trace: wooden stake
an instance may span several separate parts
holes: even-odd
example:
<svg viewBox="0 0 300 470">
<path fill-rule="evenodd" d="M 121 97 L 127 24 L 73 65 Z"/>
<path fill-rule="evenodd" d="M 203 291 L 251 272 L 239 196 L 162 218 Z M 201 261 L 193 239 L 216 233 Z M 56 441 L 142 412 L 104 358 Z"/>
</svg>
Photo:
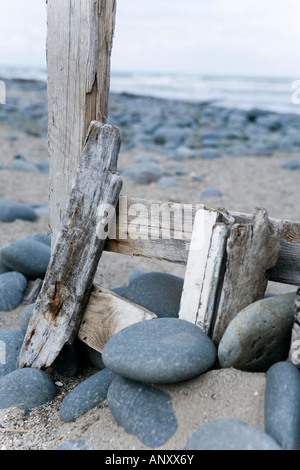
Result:
<svg viewBox="0 0 300 470">
<path fill-rule="evenodd" d="M 122 185 L 122 180 L 116 172 L 118 155 L 121 140 L 119 130 L 115 127 L 93 122 L 90 127 L 74 186 L 71 192 L 68 206 L 64 216 L 40 295 L 36 301 L 34 310 L 19 357 L 17 367 L 30 366 L 40 368 L 50 366 L 66 342 L 72 342 L 75 338 L 88 302 L 94 277 L 105 243 L 105 230 L 99 230 L 99 225 L 104 228 L 110 224 L 114 214 L 108 210 L 104 215 L 98 208 L 115 207 L 118 201 Z M 103 236 L 99 238 L 101 232 Z"/>
</svg>

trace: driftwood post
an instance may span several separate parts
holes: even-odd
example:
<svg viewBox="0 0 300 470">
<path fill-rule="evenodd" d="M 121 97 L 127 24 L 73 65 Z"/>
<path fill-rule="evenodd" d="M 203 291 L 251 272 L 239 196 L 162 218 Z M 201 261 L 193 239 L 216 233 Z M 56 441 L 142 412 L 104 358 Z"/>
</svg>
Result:
<svg viewBox="0 0 300 470">
<path fill-rule="evenodd" d="M 47 20 L 48 24 L 47 41 L 48 98 L 50 173 L 50 204 L 52 239 L 52 249 L 53 249 L 60 224 L 69 196 L 82 153 L 83 144 L 91 121 L 95 120 L 103 123 L 107 123 L 110 76 L 110 61 L 115 20 L 116 6 L 116 0 L 47 0 Z"/>
</svg>

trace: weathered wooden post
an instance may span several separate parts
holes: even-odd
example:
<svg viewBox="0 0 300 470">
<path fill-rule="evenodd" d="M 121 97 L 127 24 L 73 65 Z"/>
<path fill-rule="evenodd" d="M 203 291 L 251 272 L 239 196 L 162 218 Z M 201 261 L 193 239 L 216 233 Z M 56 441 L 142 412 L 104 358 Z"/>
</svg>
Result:
<svg viewBox="0 0 300 470">
<path fill-rule="evenodd" d="M 48 91 L 49 125 L 50 183 L 50 204 L 52 239 L 52 250 L 55 243 L 60 222 L 64 212 L 82 153 L 83 145 L 90 123 L 94 120 L 103 123 L 107 123 L 110 76 L 110 61 L 115 21 L 116 7 L 116 0 L 48 0 L 47 5 L 48 26 L 47 43 Z"/>
</svg>

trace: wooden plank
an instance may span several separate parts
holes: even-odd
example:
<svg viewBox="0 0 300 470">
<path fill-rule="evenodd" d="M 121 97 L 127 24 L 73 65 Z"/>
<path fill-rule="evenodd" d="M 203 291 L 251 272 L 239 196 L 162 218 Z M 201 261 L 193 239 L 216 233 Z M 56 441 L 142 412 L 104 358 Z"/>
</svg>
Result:
<svg viewBox="0 0 300 470">
<path fill-rule="evenodd" d="M 276 264 L 280 251 L 280 247 L 277 235 L 270 225 L 267 212 L 263 209 L 257 209 L 252 221 L 246 224 L 236 224 L 232 226 L 227 245 L 227 258 L 226 267 L 220 302 L 218 308 L 217 315 L 211 333 L 211 337 L 215 344 L 218 344 L 225 330 L 229 323 L 235 316 L 241 310 L 252 303 L 263 298 L 264 296 L 268 281 L 266 273 Z"/>
<path fill-rule="evenodd" d="M 181 301 L 179 314 L 179 318 L 186 320 L 199 325 L 206 332 L 208 331 L 213 317 L 215 300 L 222 261 L 224 256 L 227 229 L 225 224 L 218 224 L 219 220 L 222 219 L 222 215 L 215 211 L 210 211 L 203 209 L 197 211 L 194 221 L 194 225 L 187 264 Z"/>
<path fill-rule="evenodd" d="M 289 354 L 288 360 L 294 364 L 300 370 L 300 288 L 298 288 L 296 296 L 295 302 L 294 321 L 292 330 L 291 335 Z"/>
<path fill-rule="evenodd" d="M 119 130 L 113 126 L 103 125 L 92 121 L 87 137 L 82 158 L 64 217 L 60 228 L 55 246 L 40 294 L 35 304 L 33 315 L 29 325 L 19 357 L 18 368 L 29 366 L 40 368 L 50 366 L 66 342 L 72 342 L 75 338 L 88 302 L 92 286 L 92 282 L 105 244 L 105 237 L 99 239 L 99 226 L 104 219 L 104 225 L 109 224 L 113 214 L 102 214 L 99 208 L 117 205 L 122 185 L 122 180 L 116 172 L 118 155 L 121 141 Z"/>
<path fill-rule="evenodd" d="M 89 301 L 78 332 L 78 338 L 86 344 L 101 353 L 106 342 L 116 333 L 126 327 L 138 322 L 158 318 L 155 314 L 142 307 L 135 304 L 128 300 L 121 297 L 115 293 L 94 284 Z"/>
<path fill-rule="evenodd" d="M 53 250 L 60 223 L 65 210 L 81 157 L 85 137 L 91 121 L 96 120 L 103 123 L 107 122 L 110 73 L 110 61 L 115 20 L 116 0 L 47 0 L 47 22 L 48 26 L 47 41 L 48 105 L 48 124 L 50 167 L 50 207 Z"/>
<path fill-rule="evenodd" d="M 174 224 L 172 238 L 167 239 L 151 236 L 151 208 L 153 204 L 165 204 L 172 210 L 173 203 L 130 198 L 126 196 L 121 196 L 117 211 L 116 226 L 116 236 L 108 241 L 105 247 L 106 251 L 163 260 L 186 265 L 188 258 L 188 245 L 191 239 L 193 223 L 196 211 L 203 207 L 210 212 L 215 209 L 208 208 L 201 204 L 176 204 L 176 217 L 173 221 Z M 269 280 L 290 285 L 300 285 L 300 222 L 269 218 L 270 226 L 278 236 L 280 245 L 280 254 L 276 266 L 269 271 L 268 276 Z M 132 217 L 127 216 L 132 206 L 137 204 L 144 207 L 144 213 L 149 215 L 139 219 L 141 233 L 146 235 L 142 238 L 132 238 L 130 229 L 131 229 Z M 248 224 L 252 219 L 252 215 L 228 210 L 228 214 L 233 217 L 235 223 Z M 189 222 L 185 224 L 184 236 L 174 238 L 180 232 L 184 218 Z M 157 222 L 154 223 L 154 227 L 159 233 L 163 228 L 164 221 L 160 220 L 157 228 Z"/>
</svg>

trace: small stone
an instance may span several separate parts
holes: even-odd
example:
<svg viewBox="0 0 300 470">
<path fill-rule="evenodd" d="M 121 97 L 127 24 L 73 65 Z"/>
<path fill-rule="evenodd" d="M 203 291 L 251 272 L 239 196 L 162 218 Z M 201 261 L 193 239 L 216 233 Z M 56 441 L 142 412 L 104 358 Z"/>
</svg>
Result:
<svg viewBox="0 0 300 470">
<path fill-rule="evenodd" d="M 177 420 L 173 410 L 171 396 L 166 392 L 153 387 L 117 376 L 113 381 L 108 390 L 107 399 L 110 410 L 119 425 L 123 427 L 127 433 L 135 435 L 142 442 L 147 446 L 151 448 L 159 447 L 166 443 L 175 433 L 178 427 Z"/>
<path fill-rule="evenodd" d="M 290 159 L 286 161 L 280 167 L 284 169 L 295 170 L 300 168 L 300 161 L 295 159 Z"/>
<path fill-rule="evenodd" d="M 282 450 L 280 446 L 267 434 L 261 430 L 244 422 L 235 419 L 227 418 L 221 418 L 207 422 L 196 430 L 185 446 L 183 450 Z"/>
<path fill-rule="evenodd" d="M 211 160 L 212 159 L 216 159 L 221 157 L 221 153 L 218 150 L 212 149 L 207 148 L 207 149 L 202 150 L 200 156 L 203 159 L 207 159 Z"/>
<path fill-rule="evenodd" d="M 208 188 L 202 192 L 202 197 L 221 197 L 222 195 L 221 191 L 216 188 Z"/>
<path fill-rule="evenodd" d="M 221 367 L 234 367 L 238 369 L 250 372 L 265 372 L 270 366 L 279 361 L 287 359 L 290 345 L 290 337 L 294 319 L 294 306 L 296 293 L 289 293 L 263 299 L 252 304 L 243 309 L 229 324 L 225 331 L 218 348 L 218 357 Z"/>
<path fill-rule="evenodd" d="M 73 440 L 69 440 L 64 442 L 57 447 L 56 450 L 62 450 L 67 451 L 72 450 L 81 450 L 79 451 L 86 450 L 93 450 L 93 447 L 89 446 L 85 439 L 75 439 Z"/>
<path fill-rule="evenodd" d="M 216 355 L 215 346 L 207 335 L 197 326 L 187 321 L 176 318 L 159 318 L 151 320 L 143 321 L 129 326 L 115 334 L 106 344 L 102 352 L 102 359 L 105 366 L 113 372 L 127 378 L 141 382 L 161 384 L 181 382 L 197 376 L 208 370 L 215 363 Z"/>
<path fill-rule="evenodd" d="M 38 171 L 42 173 L 46 173 L 46 174 L 50 172 L 49 163 L 45 162 L 37 162 L 34 164 Z"/>
<path fill-rule="evenodd" d="M 268 369 L 266 373 L 265 406 L 264 410 L 265 422 L 265 431 L 285 450 L 298 450 L 300 439 L 300 373 L 296 366 L 288 362 L 282 361 L 275 364 Z"/>
<path fill-rule="evenodd" d="M 178 184 L 176 180 L 170 177 L 164 176 L 166 177 L 161 177 L 158 181 L 158 185 L 163 189 L 167 189 L 171 187 L 178 186 Z"/>
<path fill-rule="evenodd" d="M 17 219 L 33 222 L 37 219 L 37 215 L 34 210 L 29 207 L 25 204 L 24 204 L 2 199 L 0 202 L 0 221 L 3 222 L 9 223 L 13 222 Z"/>
<path fill-rule="evenodd" d="M 24 368 L 13 371 L 0 379 L 0 409 L 4 409 L 18 406 L 26 411 L 39 406 L 55 398 L 57 393 L 55 385 L 46 373 L 38 369 L 32 368 Z"/>
<path fill-rule="evenodd" d="M 35 304 L 34 303 L 29 305 L 28 305 L 20 312 L 19 319 L 19 325 L 21 329 L 24 333 L 26 333 L 28 326 L 30 320 L 32 316 Z"/>
<path fill-rule="evenodd" d="M 185 135 L 183 130 L 178 127 L 174 126 L 163 126 L 156 130 L 153 137 L 154 138 L 154 142 L 158 145 L 168 145 L 172 148 L 176 148 L 177 147 L 184 142 L 185 138 Z"/>
<path fill-rule="evenodd" d="M 2 249 L 2 260 L 9 269 L 17 271 L 31 278 L 39 278 L 44 277 L 51 257 L 51 250 L 45 243 L 41 243 L 29 237 L 21 239 Z"/>
<path fill-rule="evenodd" d="M 141 275 L 131 281 L 124 294 L 124 297 L 133 302 L 151 311 L 161 317 L 178 317 L 180 303 L 184 279 L 166 273 L 150 272 Z"/>
<path fill-rule="evenodd" d="M 27 285 L 27 281 L 24 275 L 18 272 L 12 272 L 14 271 L 0 274 L 0 311 L 8 312 L 13 310 L 17 308 L 23 301 L 24 297 L 24 293 L 26 289 Z"/>
<path fill-rule="evenodd" d="M 15 155 L 12 160 L 8 166 L 8 169 L 12 170 L 30 172 L 37 172 L 39 171 L 35 165 L 30 163 L 26 161 L 25 157 L 21 155 Z"/>
<path fill-rule="evenodd" d="M 60 406 L 59 413 L 60 419 L 65 422 L 74 422 L 78 416 L 84 414 L 88 411 L 97 406 L 106 399 L 108 389 L 115 376 L 112 372 L 106 369 L 103 369 L 82 382 L 69 392 L 63 400 Z"/>
<path fill-rule="evenodd" d="M 25 334 L 21 330 L 13 329 L 0 329 L 0 378 L 16 370 L 16 366 L 18 358 L 23 342 Z"/>
</svg>

